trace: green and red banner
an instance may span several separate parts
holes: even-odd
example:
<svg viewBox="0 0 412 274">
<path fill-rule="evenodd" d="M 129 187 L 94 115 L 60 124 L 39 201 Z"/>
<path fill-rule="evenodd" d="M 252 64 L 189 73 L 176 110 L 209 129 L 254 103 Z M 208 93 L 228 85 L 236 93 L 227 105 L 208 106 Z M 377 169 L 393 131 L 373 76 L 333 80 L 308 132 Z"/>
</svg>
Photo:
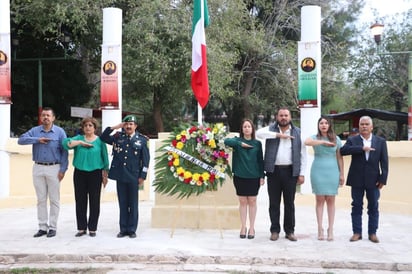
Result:
<svg viewBox="0 0 412 274">
<path fill-rule="evenodd" d="M 318 107 L 318 77 L 321 76 L 317 74 L 320 70 L 318 65 L 318 61 L 320 57 L 318 51 L 319 45 L 318 47 L 319 42 L 299 42 L 298 45 L 298 95 L 299 107 Z"/>
<path fill-rule="evenodd" d="M 206 0 L 194 0 L 193 22 L 192 31 L 192 52 L 191 83 L 193 92 L 198 102 L 202 109 L 206 106 L 209 100 L 209 88 L 207 64 L 207 54 L 206 45 L 205 28 L 209 23 L 208 13 L 207 2 Z"/>
<path fill-rule="evenodd" d="M 102 45 L 102 56 L 101 79 L 101 94 L 100 102 L 101 108 L 113 109 L 117 109 L 119 106 L 119 76 L 118 69 L 119 71 L 120 49 L 120 45 L 112 46 Z"/>
</svg>

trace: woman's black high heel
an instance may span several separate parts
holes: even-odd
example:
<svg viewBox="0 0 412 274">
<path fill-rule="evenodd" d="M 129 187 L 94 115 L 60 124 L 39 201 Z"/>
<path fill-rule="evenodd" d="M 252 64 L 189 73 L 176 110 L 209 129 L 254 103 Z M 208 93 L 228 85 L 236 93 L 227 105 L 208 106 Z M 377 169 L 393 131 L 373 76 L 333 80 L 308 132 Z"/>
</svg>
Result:
<svg viewBox="0 0 412 274">
<path fill-rule="evenodd" d="M 256 234 L 250 234 L 250 229 L 247 237 L 249 239 L 254 239 L 255 235 Z"/>
<path fill-rule="evenodd" d="M 246 234 L 247 228 L 245 228 L 245 230 L 243 234 L 242 235 L 242 231 L 241 229 L 240 236 L 241 239 L 245 239 L 246 238 Z"/>
</svg>

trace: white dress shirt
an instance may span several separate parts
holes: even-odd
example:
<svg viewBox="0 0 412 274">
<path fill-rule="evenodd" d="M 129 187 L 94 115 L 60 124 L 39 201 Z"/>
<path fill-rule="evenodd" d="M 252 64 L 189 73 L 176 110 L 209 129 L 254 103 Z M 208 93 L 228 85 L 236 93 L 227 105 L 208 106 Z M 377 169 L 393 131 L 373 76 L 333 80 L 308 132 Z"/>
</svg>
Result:
<svg viewBox="0 0 412 274">
<path fill-rule="evenodd" d="M 276 159 L 275 165 L 292 165 L 292 143 L 290 139 L 280 138 L 279 146 Z M 256 131 L 256 138 L 263 140 L 269 139 L 273 139 L 277 138 L 277 132 L 270 131 L 268 127 L 264 127 Z M 303 138 L 301 138 L 301 163 L 300 176 L 304 176 L 306 168 L 306 149 Z M 290 134 L 291 127 L 290 125 L 284 133 L 279 127 L 279 132 L 283 134 Z"/>
</svg>

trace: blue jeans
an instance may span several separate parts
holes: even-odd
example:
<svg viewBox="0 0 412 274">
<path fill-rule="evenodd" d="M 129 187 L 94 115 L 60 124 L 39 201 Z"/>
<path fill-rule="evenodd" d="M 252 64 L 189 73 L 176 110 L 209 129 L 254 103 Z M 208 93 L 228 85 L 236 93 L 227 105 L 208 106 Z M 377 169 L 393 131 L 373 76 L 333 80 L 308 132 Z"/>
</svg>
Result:
<svg viewBox="0 0 412 274">
<path fill-rule="evenodd" d="M 368 234 L 376 234 L 378 226 L 379 218 L 379 205 L 378 201 L 380 197 L 380 190 L 376 187 L 372 188 L 356 187 L 351 187 L 352 205 L 352 211 L 351 215 L 352 221 L 352 227 L 353 233 L 356 233 L 362 235 L 362 223 L 363 201 L 364 196 L 365 192 L 368 203 L 367 207 L 368 221 Z"/>
</svg>

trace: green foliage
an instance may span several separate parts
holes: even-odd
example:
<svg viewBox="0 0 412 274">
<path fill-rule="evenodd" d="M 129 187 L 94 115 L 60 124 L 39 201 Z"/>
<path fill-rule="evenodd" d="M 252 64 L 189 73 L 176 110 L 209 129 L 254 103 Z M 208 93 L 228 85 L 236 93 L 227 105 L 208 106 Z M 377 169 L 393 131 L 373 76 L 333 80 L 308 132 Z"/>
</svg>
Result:
<svg viewBox="0 0 412 274">
<path fill-rule="evenodd" d="M 357 103 L 364 103 L 368 102 L 368 105 L 380 105 L 385 108 L 389 109 L 402 110 L 406 108 L 408 85 L 408 71 L 409 51 L 412 47 L 412 38 L 409 30 L 411 27 L 412 12 L 408 12 L 402 17 L 392 18 L 392 22 L 396 23 L 386 25 L 382 43 L 378 50 L 374 44 L 373 39 L 369 38 L 367 43 L 362 44 L 358 54 L 354 58 L 351 66 L 350 75 L 354 83 L 355 90 L 360 96 L 362 101 Z"/>
<path fill-rule="evenodd" d="M 373 52 L 360 49 L 350 52 L 351 47 L 358 47 L 359 32 L 354 25 L 363 4 L 361 0 L 330 1 L 314 0 L 256 0 L 252 1 L 236 0 L 208 0 L 210 24 L 206 31 L 210 89 L 211 94 L 209 104 L 203 111 L 205 118 L 219 116 L 225 113 L 231 130 L 238 130 L 240 119 L 246 117 L 256 120 L 257 115 L 262 114 L 267 122 L 279 106 L 288 106 L 292 109 L 297 109 L 297 43 L 300 38 L 300 12 L 303 5 L 319 5 L 322 9 L 322 112 L 326 114 L 329 110 L 344 111 L 359 105 L 385 106 L 396 97 L 404 109 L 405 92 L 404 84 L 398 84 L 397 89 L 374 100 L 369 100 L 376 92 L 375 87 L 384 88 L 404 80 L 405 65 L 396 60 L 380 56 L 385 68 L 396 71 L 389 79 L 383 79 L 381 68 L 372 65 L 377 59 L 367 59 Z M 39 57 L 62 56 L 62 45 L 57 41 L 66 30 L 72 35 L 72 41 L 66 51 L 75 61 L 44 64 L 44 104 L 58 109 L 59 120 L 70 120 L 69 113 L 70 106 L 99 107 L 99 79 L 102 27 L 102 9 L 106 7 L 122 8 L 123 14 L 123 110 L 144 113 L 145 127 L 152 133 L 171 130 L 182 122 L 194 120 L 197 113 L 197 103 L 194 99 L 190 85 L 192 11 L 192 1 L 143 0 L 139 1 L 117 0 L 64 0 L 58 1 L 38 0 L 34 1 L 12 0 L 12 34 L 20 37 L 22 42 L 19 51 L 21 57 Z M 34 63 L 13 63 L 13 89 L 12 128 L 18 133 L 26 121 L 30 126 L 37 120 L 37 71 Z M 391 50 L 403 44 L 408 48 L 409 34 L 405 25 L 403 34 L 390 36 L 394 46 L 386 49 Z M 364 61 L 354 62 L 356 54 L 365 57 Z M 353 70 L 347 71 L 348 65 L 353 65 Z M 366 72 L 373 67 L 370 74 Z"/>
<path fill-rule="evenodd" d="M 70 106 L 82 106 L 88 102 L 93 89 L 88 75 L 90 71 L 85 69 L 91 61 L 80 54 L 81 50 L 78 29 L 80 27 L 85 27 L 83 22 L 79 21 L 80 16 L 85 12 L 81 9 L 91 11 L 80 3 L 71 2 L 70 4 L 58 2 L 42 1 L 28 1 L 16 0 L 11 2 L 12 38 L 19 41 L 18 47 L 13 48 L 12 71 L 12 130 L 15 134 L 19 134 L 37 123 L 37 114 L 40 103 L 44 106 L 49 106 L 55 109 L 57 118 L 61 120 L 70 120 Z M 65 44 L 61 38 L 64 33 L 71 34 L 72 41 Z M 40 93 L 42 97 L 42 103 L 39 99 Z M 41 70 L 38 63 L 41 62 Z"/>
<path fill-rule="evenodd" d="M 408 66 L 410 50 L 412 49 L 412 35 L 410 34 L 412 15 L 412 11 L 386 18 L 384 32 L 379 49 L 376 45 L 372 37 L 364 35 L 359 38 L 359 47 L 352 57 L 348 77 L 354 87 L 343 94 L 348 99 L 348 105 L 352 108 L 373 108 L 386 110 L 407 112 L 408 98 Z M 406 135 L 406 127 L 403 129 L 394 123 L 375 121 L 374 128 L 385 133 L 386 138 L 394 140 L 405 139 Z M 362 26 L 366 29 L 370 26 Z"/>
</svg>

